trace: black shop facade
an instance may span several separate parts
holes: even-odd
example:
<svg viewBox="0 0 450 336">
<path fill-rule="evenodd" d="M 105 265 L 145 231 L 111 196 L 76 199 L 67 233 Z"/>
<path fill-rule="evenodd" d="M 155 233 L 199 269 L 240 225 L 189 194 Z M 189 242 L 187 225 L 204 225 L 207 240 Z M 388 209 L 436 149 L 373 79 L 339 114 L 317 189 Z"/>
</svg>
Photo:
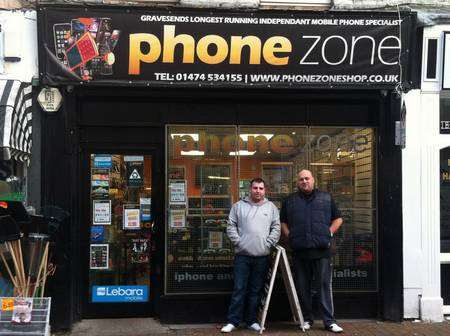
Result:
<svg viewBox="0 0 450 336">
<path fill-rule="evenodd" d="M 230 205 L 247 195 L 251 178 L 263 176 L 268 186 L 267 197 L 279 207 L 284 197 L 295 190 L 296 171 L 307 167 L 314 173 L 319 188 L 332 192 L 344 216 L 344 225 L 337 236 L 333 280 L 337 317 L 402 319 L 403 313 L 401 181 L 401 149 L 395 142 L 395 122 L 401 120 L 400 102 L 394 89 L 413 82 L 410 46 L 416 19 L 410 14 L 343 12 L 336 13 L 256 11 L 246 12 L 138 8 L 45 6 L 38 10 L 40 88 L 57 87 L 63 98 L 62 108 L 53 113 L 41 111 L 41 204 L 56 204 L 72 214 L 62 246 L 65 257 L 48 290 L 52 298 L 54 326 L 63 328 L 82 318 L 133 317 L 155 316 L 166 322 L 182 323 L 224 321 L 232 286 L 233 248 L 225 234 Z M 289 320 L 286 297 L 280 281 L 271 304 L 269 318 Z"/>
</svg>

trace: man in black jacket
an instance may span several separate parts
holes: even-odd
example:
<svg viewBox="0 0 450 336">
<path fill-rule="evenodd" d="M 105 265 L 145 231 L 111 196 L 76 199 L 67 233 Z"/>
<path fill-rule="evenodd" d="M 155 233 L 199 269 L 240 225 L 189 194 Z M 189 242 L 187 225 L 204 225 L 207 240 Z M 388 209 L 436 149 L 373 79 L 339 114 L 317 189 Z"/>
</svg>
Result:
<svg viewBox="0 0 450 336">
<path fill-rule="evenodd" d="M 319 284 L 320 302 L 324 326 L 328 331 L 339 333 L 344 330 L 337 325 L 334 316 L 331 282 L 332 275 L 331 252 L 330 248 L 332 238 L 343 222 L 339 211 L 330 193 L 320 191 L 314 188 L 314 178 L 309 170 L 303 170 L 298 173 L 297 183 L 298 191 L 292 194 L 284 200 L 281 211 L 280 218 L 283 235 L 288 238 L 291 247 L 293 251 L 293 263 L 297 289 L 305 321 L 304 329 L 310 329 L 313 323 L 312 300 L 312 284 L 314 279 Z"/>
</svg>

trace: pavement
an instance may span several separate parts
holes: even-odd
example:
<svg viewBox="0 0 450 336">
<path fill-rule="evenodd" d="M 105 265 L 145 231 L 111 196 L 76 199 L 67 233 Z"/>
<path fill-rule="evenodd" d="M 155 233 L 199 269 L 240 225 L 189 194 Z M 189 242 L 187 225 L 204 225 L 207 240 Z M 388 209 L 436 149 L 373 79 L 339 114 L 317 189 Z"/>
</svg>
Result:
<svg viewBox="0 0 450 336">
<path fill-rule="evenodd" d="M 183 336 L 198 336 L 225 335 L 220 333 L 220 328 L 223 326 L 218 324 L 184 325 L 169 325 L 161 324 L 158 320 L 150 318 L 132 318 L 128 319 L 110 319 L 84 320 L 75 324 L 71 332 L 62 332 L 51 334 L 55 336 L 154 336 L 164 335 Z M 347 336 L 450 336 L 450 319 L 440 323 L 426 323 L 419 321 L 405 321 L 400 323 L 376 321 L 372 320 L 340 320 L 339 325 L 343 327 L 345 331 L 339 335 Z M 330 336 L 334 334 L 324 330 L 320 321 L 317 321 L 310 330 L 304 333 L 299 330 L 298 326 L 291 322 L 273 322 L 269 321 L 266 325 L 266 329 L 263 334 L 277 336 L 281 335 Z M 250 336 L 254 336 L 258 334 L 244 328 L 240 328 L 229 335 Z"/>
</svg>

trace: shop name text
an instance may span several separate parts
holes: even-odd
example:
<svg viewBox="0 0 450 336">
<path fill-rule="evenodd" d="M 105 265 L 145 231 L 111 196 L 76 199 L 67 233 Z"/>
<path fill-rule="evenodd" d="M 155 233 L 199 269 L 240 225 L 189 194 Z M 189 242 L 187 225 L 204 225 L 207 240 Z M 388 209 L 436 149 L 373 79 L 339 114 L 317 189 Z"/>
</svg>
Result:
<svg viewBox="0 0 450 336">
<path fill-rule="evenodd" d="M 182 33 L 176 34 L 176 25 L 164 25 L 162 38 L 150 33 L 135 33 L 129 35 L 129 67 L 128 71 L 130 75 L 141 75 L 141 63 L 152 63 L 159 62 L 171 64 L 175 62 L 176 49 L 182 46 L 182 53 L 179 58 L 182 64 L 192 64 L 196 62 L 212 65 L 225 63 L 238 65 L 243 63 L 243 54 L 248 55 L 248 65 L 260 65 L 263 61 L 268 65 L 280 67 L 293 63 L 305 66 L 319 65 L 324 63 L 332 66 L 351 65 L 364 61 L 355 56 L 361 53 L 370 58 L 370 65 L 380 64 L 390 66 L 398 64 L 398 59 L 391 60 L 392 51 L 401 51 L 401 41 L 397 36 L 391 35 L 385 36 L 379 41 L 368 35 L 355 35 L 349 36 L 333 35 L 326 37 L 319 35 L 309 35 L 299 36 L 302 45 L 306 46 L 306 50 L 299 59 L 292 60 L 293 44 L 289 38 L 282 36 L 271 36 L 264 40 L 255 35 L 239 36 L 230 36 L 229 41 L 222 36 L 211 34 L 205 35 L 197 40 L 191 35 Z M 340 45 L 337 52 L 335 45 Z M 367 49 L 367 42 L 371 47 Z"/>
</svg>

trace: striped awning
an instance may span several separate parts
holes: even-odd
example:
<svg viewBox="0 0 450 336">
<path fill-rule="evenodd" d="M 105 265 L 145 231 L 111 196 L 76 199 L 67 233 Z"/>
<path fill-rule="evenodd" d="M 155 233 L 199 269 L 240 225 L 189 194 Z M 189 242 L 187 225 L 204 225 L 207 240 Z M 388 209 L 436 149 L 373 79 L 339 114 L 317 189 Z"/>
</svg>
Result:
<svg viewBox="0 0 450 336">
<path fill-rule="evenodd" d="M 31 153 L 32 137 L 32 87 L 30 83 L 26 83 L 16 80 L 0 80 L 0 148 L 4 154 L 0 159 L 7 160 L 13 158 L 20 161 L 28 161 Z"/>
</svg>

